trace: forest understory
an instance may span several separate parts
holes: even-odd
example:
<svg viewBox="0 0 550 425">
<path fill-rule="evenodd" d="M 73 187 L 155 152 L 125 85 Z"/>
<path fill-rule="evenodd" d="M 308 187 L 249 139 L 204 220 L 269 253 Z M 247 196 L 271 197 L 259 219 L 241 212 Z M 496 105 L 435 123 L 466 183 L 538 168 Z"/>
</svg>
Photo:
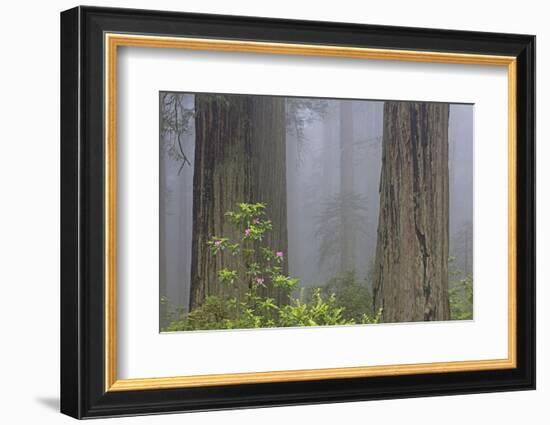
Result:
<svg viewBox="0 0 550 425">
<path fill-rule="evenodd" d="M 441 103 L 294 98 L 265 96 L 171 93 L 160 93 L 161 193 L 160 331 L 165 332 L 230 329 L 346 325 L 473 319 L 472 143 L 472 108 Z"/>
</svg>

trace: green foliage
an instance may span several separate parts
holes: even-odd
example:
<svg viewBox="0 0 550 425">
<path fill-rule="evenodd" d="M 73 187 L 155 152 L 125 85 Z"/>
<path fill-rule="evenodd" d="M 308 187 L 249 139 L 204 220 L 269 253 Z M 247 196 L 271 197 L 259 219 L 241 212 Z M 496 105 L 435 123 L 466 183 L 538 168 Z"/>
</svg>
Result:
<svg viewBox="0 0 550 425">
<path fill-rule="evenodd" d="M 293 299 L 290 295 L 299 284 L 299 280 L 283 274 L 284 252 L 274 250 L 261 244 L 267 232 L 272 229 L 272 222 L 265 217 L 265 203 L 239 203 L 235 211 L 229 211 L 224 215 L 241 236 L 236 240 L 221 236 L 214 236 L 207 242 L 212 256 L 216 256 L 223 252 L 228 252 L 233 256 L 237 256 L 244 266 L 239 271 L 225 267 L 218 272 L 219 281 L 226 287 L 247 287 L 246 293 L 228 297 L 208 296 L 202 304 L 186 314 L 180 314 L 172 319 L 163 331 L 175 331 L 310 326 L 342 325 L 378 323 L 381 318 L 380 312 L 373 317 L 365 305 L 372 300 L 365 288 L 355 283 L 355 278 L 352 273 L 343 284 L 332 281 L 331 285 L 313 290 L 306 301 L 302 297 Z M 277 288 L 286 301 L 279 303 L 273 298 L 266 295 L 271 288 Z"/>
<path fill-rule="evenodd" d="M 456 265 L 456 259 L 453 257 L 449 257 L 449 299 L 451 316 L 451 320 L 473 320 L 473 281 L 472 276 L 467 274 L 459 269 Z"/>
<path fill-rule="evenodd" d="M 314 291 L 311 302 L 304 303 L 298 299 L 294 300 L 293 304 L 285 306 L 280 309 L 280 326 L 314 326 L 354 324 L 354 322 L 344 319 L 342 315 L 344 308 L 338 306 L 334 294 L 323 300 L 320 289 Z"/>
<path fill-rule="evenodd" d="M 373 316 L 369 316 L 369 315 L 365 313 L 361 315 L 360 323 L 363 324 L 375 324 L 382 323 L 383 315 L 383 309 L 381 308 L 375 313 L 377 314 Z"/>
<path fill-rule="evenodd" d="M 232 270 L 224 268 L 224 269 L 220 270 L 218 274 L 219 279 L 221 283 L 228 284 L 234 284 L 238 277 L 236 270 Z"/>
<path fill-rule="evenodd" d="M 354 271 L 350 271 L 335 277 L 329 280 L 326 285 L 321 288 L 325 295 L 334 294 L 337 304 L 345 308 L 344 314 L 344 318 L 350 320 L 352 319 L 363 323 L 363 314 L 368 317 L 375 316 L 373 309 L 373 302 L 371 290 L 368 286 L 366 281 L 358 281 Z"/>
<path fill-rule="evenodd" d="M 298 285 L 299 280 L 283 274 L 284 253 L 280 251 L 276 252 L 270 248 L 260 244 L 268 231 L 272 230 L 272 221 L 265 218 L 265 211 L 266 205 L 262 203 L 239 203 L 236 210 L 226 212 L 225 216 L 229 222 L 242 235 L 236 240 L 232 240 L 226 237 L 213 236 L 208 242 L 211 254 L 215 256 L 225 251 L 229 251 L 232 256 L 238 256 L 240 261 L 244 266 L 242 271 L 225 268 L 219 271 L 218 276 L 221 283 L 228 285 L 246 285 L 249 289 L 248 297 L 255 295 L 258 287 L 269 287 L 280 288 L 285 291 L 287 296 Z"/>
<path fill-rule="evenodd" d="M 467 276 L 451 286 L 449 293 L 451 312 L 451 320 L 473 320 L 473 281 L 471 276 Z"/>
<path fill-rule="evenodd" d="M 168 332 L 177 331 L 256 328 L 316 326 L 366 324 L 380 323 L 381 318 L 381 311 L 374 317 L 364 313 L 356 319 L 349 319 L 344 316 L 345 308 L 338 304 L 335 294 L 325 297 L 321 294 L 321 288 L 314 290 L 311 300 L 307 302 L 297 299 L 292 300 L 290 304 L 278 306 L 273 298 L 256 296 L 249 292 L 243 301 L 233 298 L 225 299 L 215 296 L 209 296 L 202 305 L 179 319 L 173 321 L 162 330 Z"/>
</svg>

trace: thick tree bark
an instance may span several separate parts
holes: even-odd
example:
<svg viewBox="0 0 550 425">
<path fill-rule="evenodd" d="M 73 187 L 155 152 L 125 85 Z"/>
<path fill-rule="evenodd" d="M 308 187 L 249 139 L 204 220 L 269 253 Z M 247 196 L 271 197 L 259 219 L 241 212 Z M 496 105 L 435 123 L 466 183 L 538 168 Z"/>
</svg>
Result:
<svg viewBox="0 0 550 425">
<path fill-rule="evenodd" d="M 288 246 L 287 213 L 286 158 L 286 132 L 285 99 L 281 97 L 263 96 L 253 96 L 251 100 L 251 128 L 252 156 L 250 160 L 252 164 L 251 174 L 252 172 L 251 202 L 262 202 L 267 204 L 266 217 L 272 220 L 273 227 L 272 231 L 268 232 L 261 245 L 283 253 L 285 259 L 283 263 L 283 273 L 288 275 Z M 273 288 L 269 288 L 260 292 L 264 295 L 275 298 L 279 305 L 289 302 L 283 293 Z"/>
<path fill-rule="evenodd" d="M 213 236 L 224 236 L 236 240 L 242 237 L 241 230 L 235 230 L 223 214 L 234 209 L 239 202 L 264 202 L 268 204 L 267 215 L 273 222 L 273 229 L 264 241 L 274 249 L 287 252 L 285 134 L 284 100 L 279 98 L 230 95 L 195 95 L 195 124 L 196 138 L 193 193 L 193 231 L 190 309 L 197 308 L 208 295 L 241 297 L 248 288 L 243 282 L 232 288 L 219 284 L 218 273 L 223 267 L 237 270 L 242 277 L 245 266 L 239 257 L 225 253 L 213 256 L 206 242 Z M 280 298 L 275 290 L 270 295 Z"/>
<path fill-rule="evenodd" d="M 242 271 L 243 266 L 237 257 L 226 255 L 212 256 L 207 242 L 212 236 L 220 236 L 237 238 L 241 236 L 227 222 L 224 212 L 234 209 L 236 202 L 248 202 L 251 191 L 251 161 L 247 160 L 251 149 L 251 144 L 248 117 L 250 110 L 250 103 L 246 97 L 236 97 L 196 94 L 195 99 L 195 130 L 196 134 L 193 189 L 193 231 L 191 273 L 190 310 L 201 304 L 208 295 L 230 296 L 234 293 L 233 289 L 220 284 L 217 273 L 224 267 Z"/>
<path fill-rule="evenodd" d="M 374 295 L 375 309 L 383 308 L 383 321 L 388 322 L 439 320 L 448 320 L 450 316 L 448 289 L 449 221 L 448 124 L 449 109 L 448 104 L 403 102 L 385 102 L 384 115 L 382 165 L 380 185 L 380 204 L 375 268 Z"/>
</svg>

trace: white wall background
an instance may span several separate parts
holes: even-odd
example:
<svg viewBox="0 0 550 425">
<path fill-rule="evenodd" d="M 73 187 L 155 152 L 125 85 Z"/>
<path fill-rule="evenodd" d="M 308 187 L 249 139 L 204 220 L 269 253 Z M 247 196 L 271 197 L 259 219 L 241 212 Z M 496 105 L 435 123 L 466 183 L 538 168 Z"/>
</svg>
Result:
<svg viewBox="0 0 550 425">
<path fill-rule="evenodd" d="M 3 336 L 0 345 L 0 422 L 8 424 L 31 423 L 70 423 L 71 419 L 58 414 L 59 368 L 59 69 L 59 12 L 78 4 L 70 1 L 57 0 L 48 2 L 5 2 L 0 18 L 1 46 L 0 77 L 0 263 L 0 329 Z M 483 423 L 515 424 L 519 422 L 548 424 L 550 416 L 547 406 L 550 395 L 550 309 L 545 305 L 549 299 L 550 257 L 550 223 L 543 218 L 550 216 L 550 196 L 545 184 L 550 180 L 550 168 L 544 164 L 550 157 L 550 127 L 544 118 L 550 114 L 548 101 L 550 66 L 550 34 L 544 2 L 534 0 L 485 2 L 466 0 L 450 3 L 433 0 L 376 2 L 345 0 L 333 2 L 282 0 L 263 2 L 255 0 L 215 0 L 187 1 L 165 0 L 97 1 L 95 5 L 160 9 L 229 14 L 488 31 L 537 34 L 538 124 L 538 260 L 538 390 L 534 392 L 507 393 L 293 407 L 117 419 L 108 423 L 142 424 L 146 423 L 231 424 L 266 424 L 314 422 L 318 424 L 355 423 L 391 424 L 402 422 L 425 425 L 440 422 L 437 418 L 443 418 L 445 425 Z"/>
</svg>

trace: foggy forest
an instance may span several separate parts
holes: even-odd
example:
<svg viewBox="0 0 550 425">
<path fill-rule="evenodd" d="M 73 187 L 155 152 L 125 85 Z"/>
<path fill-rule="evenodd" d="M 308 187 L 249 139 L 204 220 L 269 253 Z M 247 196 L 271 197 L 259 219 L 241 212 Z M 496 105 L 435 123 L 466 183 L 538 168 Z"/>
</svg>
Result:
<svg viewBox="0 0 550 425">
<path fill-rule="evenodd" d="M 226 94 L 163 92 L 159 94 L 160 206 L 160 238 L 159 327 L 162 332 L 227 329 L 368 324 L 473 319 L 473 104 L 311 98 Z"/>
</svg>

